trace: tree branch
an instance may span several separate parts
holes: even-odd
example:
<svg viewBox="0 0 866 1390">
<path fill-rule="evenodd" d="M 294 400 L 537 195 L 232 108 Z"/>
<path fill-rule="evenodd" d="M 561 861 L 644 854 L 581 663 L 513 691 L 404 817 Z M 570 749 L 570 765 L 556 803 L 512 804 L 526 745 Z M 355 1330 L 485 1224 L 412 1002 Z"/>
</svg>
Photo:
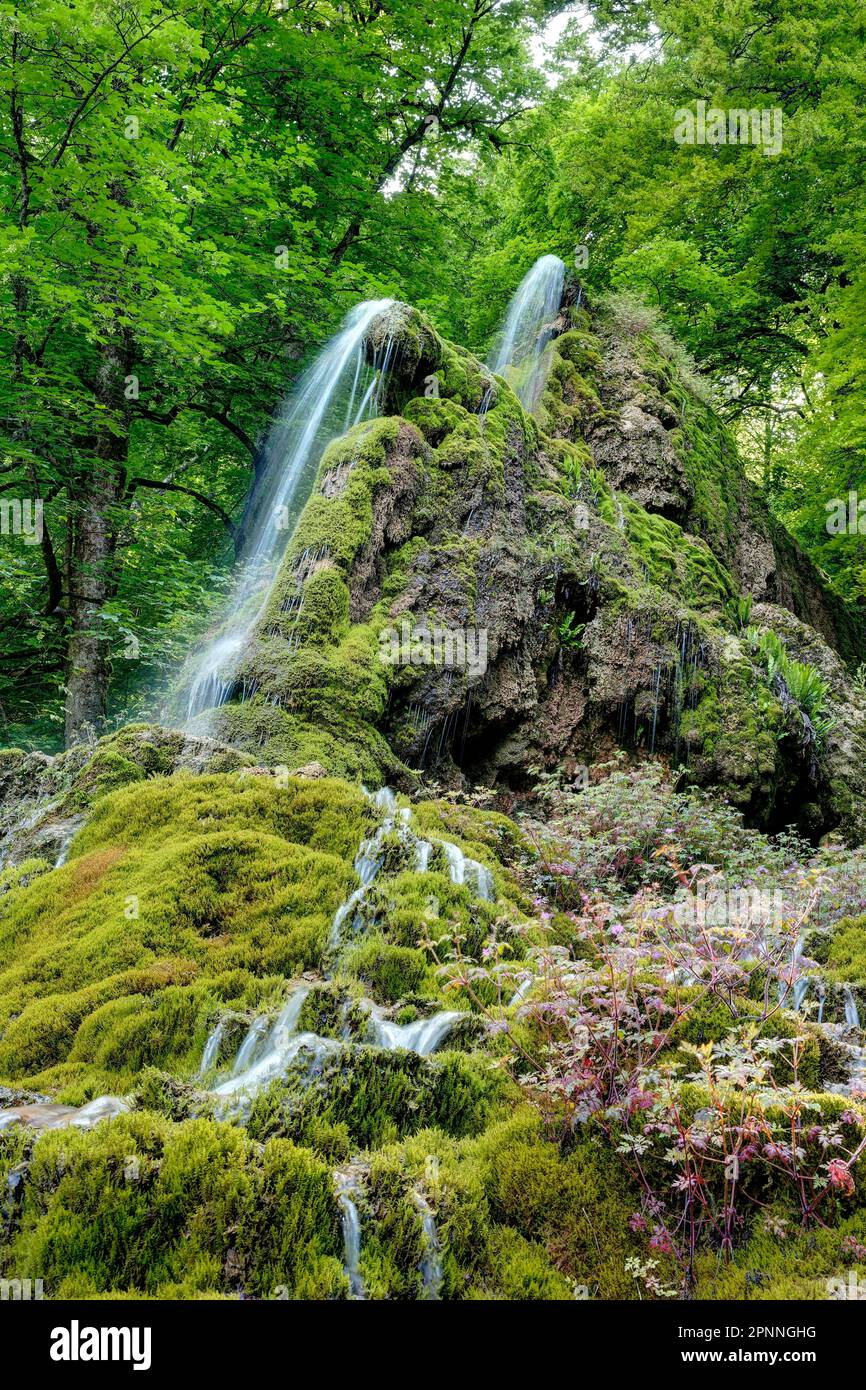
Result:
<svg viewBox="0 0 866 1390">
<path fill-rule="evenodd" d="M 211 511 L 220 518 L 233 540 L 237 542 L 238 528 L 228 514 L 220 505 L 197 490 L 175 483 L 164 481 L 136 478 L 131 480 L 128 485 L 128 492 L 132 493 L 135 489 L 141 487 L 164 492 L 171 491 L 182 493 L 191 497 Z"/>
</svg>

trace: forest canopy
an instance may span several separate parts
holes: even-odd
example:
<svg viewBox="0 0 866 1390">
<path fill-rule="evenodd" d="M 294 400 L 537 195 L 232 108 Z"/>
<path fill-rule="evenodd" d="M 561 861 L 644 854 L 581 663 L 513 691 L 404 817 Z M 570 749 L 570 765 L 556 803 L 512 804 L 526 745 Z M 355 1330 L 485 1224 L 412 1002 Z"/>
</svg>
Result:
<svg viewBox="0 0 866 1390">
<path fill-rule="evenodd" d="M 829 504 L 866 488 L 864 377 L 864 13 L 855 0 L 736 0 L 710 11 L 696 0 L 606 1 L 575 7 L 542 0 L 443 0 L 424 8 L 408 0 L 220 0 L 209 5 L 151 0 L 18 1 L 0 5 L 2 206 L 0 502 L 5 532 L 14 530 L 16 502 L 41 499 L 40 534 L 5 536 L 0 552 L 1 716 L 4 742 L 52 748 L 152 703 L 153 693 L 215 608 L 242 540 L 268 428 L 293 380 L 354 302 L 386 295 L 416 303 L 444 335 L 484 353 L 528 264 L 547 251 L 575 265 L 590 298 L 628 294 L 660 314 L 714 385 L 717 401 L 770 505 L 847 600 L 866 601 L 866 538 L 827 528 Z M 674 113 L 698 104 L 778 111 L 784 135 L 777 154 L 753 143 L 677 143 Z M 557 16 L 555 48 L 542 45 Z"/>
</svg>

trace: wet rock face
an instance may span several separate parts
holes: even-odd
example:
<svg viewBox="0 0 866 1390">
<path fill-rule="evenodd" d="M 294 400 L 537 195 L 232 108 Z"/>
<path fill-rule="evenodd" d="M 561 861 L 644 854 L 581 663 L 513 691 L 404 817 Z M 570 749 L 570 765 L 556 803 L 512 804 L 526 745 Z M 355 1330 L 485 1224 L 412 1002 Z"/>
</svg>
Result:
<svg viewBox="0 0 866 1390">
<path fill-rule="evenodd" d="M 334 774 L 408 786 L 418 769 L 453 787 L 479 783 L 519 789 L 533 782 L 535 768 L 589 767 L 620 747 L 636 759 L 662 755 L 691 783 L 719 788 L 754 823 L 776 826 L 796 820 L 812 836 L 839 825 L 853 837 L 862 823 L 863 786 L 851 769 L 843 791 L 833 744 L 821 769 L 800 737 L 800 713 L 773 689 L 728 611 L 738 592 L 774 599 L 765 621 L 799 650 L 810 632 L 818 663 L 833 662 L 833 705 L 849 703 L 838 723 L 840 745 L 857 750 L 866 714 L 848 698 L 848 675 L 823 638 L 781 606 L 820 609 L 821 593 L 789 539 L 754 509 L 729 437 L 705 403 L 691 397 L 669 361 L 641 363 L 632 346 L 594 335 L 584 312 L 567 313 L 552 348 L 550 379 L 536 419 L 527 415 L 505 381 L 494 380 L 471 355 L 440 339 L 417 311 L 396 305 L 371 326 L 367 352 L 391 363 L 387 395 L 393 414 L 354 430 L 327 450 L 264 617 L 247 648 L 243 673 L 249 696 L 222 707 L 216 726 L 260 763 L 320 764 Z"/>
<path fill-rule="evenodd" d="M 56 757 L 14 749 L 0 751 L 0 871 L 36 858 L 52 866 L 62 863 L 91 803 L 102 793 L 155 774 L 166 775 L 183 770 L 195 773 L 237 770 L 253 761 L 242 752 L 208 738 L 196 737 L 154 726 L 133 725 L 90 746 L 80 745 Z"/>
<path fill-rule="evenodd" d="M 587 436 L 596 463 L 601 467 L 612 487 L 626 493 L 646 509 L 679 523 L 686 521 L 693 495 L 682 461 L 667 435 L 670 424 L 645 408 L 649 403 L 636 396 L 625 401 L 613 419 L 600 419 L 592 425 Z"/>
<path fill-rule="evenodd" d="M 614 489 L 626 493 L 650 513 L 672 519 L 686 531 L 702 537 L 731 574 L 738 590 L 758 601 L 778 604 L 818 629 L 827 641 L 849 659 L 864 639 L 863 627 L 824 586 L 818 571 L 794 540 L 773 520 L 761 496 L 745 476 L 733 440 L 705 401 L 694 399 L 645 336 L 629 337 L 610 320 L 600 323 L 601 362 L 592 375 L 604 410 L 590 416 L 582 428 L 595 460 Z"/>
<path fill-rule="evenodd" d="M 773 604 L 760 604 L 753 611 L 753 621 L 774 631 L 783 639 L 792 658 L 813 667 L 829 683 L 828 712 L 833 722 L 821 754 L 818 799 L 822 808 L 822 828 L 828 830 L 840 827 L 852 842 L 863 842 L 866 838 L 866 800 L 863 795 L 866 776 L 866 693 L 852 682 L 848 671 L 837 654 L 814 628 L 798 619 L 786 609 Z"/>
<path fill-rule="evenodd" d="M 438 370 L 443 358 L 443 343 L 425 318 L 409 305 L 397 303 L 373 319 L 365 336 L 364 345 L 367 360 L 376 365 L 386 365 L 390 378 L 389 390 L 392 405 L 396 396 L 404 394 L 414 386 L 423 392 L 425 379 Z"/>
</svg>

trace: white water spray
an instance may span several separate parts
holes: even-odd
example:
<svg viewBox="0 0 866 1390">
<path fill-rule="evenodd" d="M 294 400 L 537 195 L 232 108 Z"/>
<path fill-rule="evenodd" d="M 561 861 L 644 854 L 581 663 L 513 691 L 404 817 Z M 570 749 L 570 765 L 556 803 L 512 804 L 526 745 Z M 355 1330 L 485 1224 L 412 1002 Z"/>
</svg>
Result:
<svg viewBox="0 0 866 1390">
<path fill-rule="evenodd" d="M 207 710 L 218 707 L 230 697 L 243 648 L 266 603 L 299 512 L 307 497 L 325 445 L 352 425 L 377 413 L 380 381 L 389 364 L 391 342 L 386 343 L 381 360 L 370 366 L 365 363 L 364 338 L 374 319 L 394 303 L 387 299 L 362 303 L 349 313 L 340 332 L 329 342 L 297 384 L 267 441 L 262 481 L 247 526 L 249 541 L 243 554 L 228 605 L 230 616 L 220 633 L 191 656 L 181 677 L 181 688 L 186 691 L 185 715 L 187 724 Z"/>
<path fill-rule="evenodd" d="M 370 1010 L 370 1034 L 376 1045 L 391 1051 L 401 1049 L 414 1052 L 419 1055 L 428 1055 L 436 1050 L 458 1021 L 466 1015 L 453 1011 L 441 1011 L 429 1018 L 418 1020 L 405 1025 L 399 1025 L 383 1018 L 380 1010 L 375 1007 Z"/>
<path fill-rule="evenodd" d="M 547 349 L 561 304 L 565 271 L 564 263 L 553 254 L 540 257 L 521 282 L 511 301 L 498 346 L 487 361 L 494 373 L 507 376 L 525 408 L 532 411 L 537 405 L 545 384 L 549 364 Z"/>
<path fill-rule="evenodd" d="M 848 986 L 843 986 L 843 993 L 845 1020 L 846 1024 L 849 1028 L 856 1029 L 860 1029 L 860 1023 L 858 1006 L 852 991 Z"/>
<path fill-rule="evenodd" d="M 337 1171 L 334 1175 L 338 1201 L 341 1212 L 344 1246 L 344 1269 L 349 1282 L 350 1298 L 361 1301 L 367 1297 L 360 1271 L 361 1231 L 360 1216 L 355 1198 L 358 1192 L 357 1180 L 350 1174 Z"/>
</svg>

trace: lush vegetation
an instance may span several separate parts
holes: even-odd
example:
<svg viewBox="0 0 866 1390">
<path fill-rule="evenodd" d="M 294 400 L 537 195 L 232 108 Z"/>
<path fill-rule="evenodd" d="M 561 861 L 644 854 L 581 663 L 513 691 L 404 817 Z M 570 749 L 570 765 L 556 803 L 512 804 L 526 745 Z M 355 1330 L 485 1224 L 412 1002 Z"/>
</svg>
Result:
<svg viewBox="0 0 866 1390">
<path fill-rule="evenodd" d="M 864 294 L 866 21 L 856 0 L 733 0 L 712 12 L 694 0 L 590 0 L 578 19 L 561 0 L 213 0 L 0 0 L 0 356 L 0 430 L 0 1277 L 44 1279 L 50 1298 L 824 1299 L 866 1260 L 866 541 Z M 267 506 L 266 443 L 284 397 L 350 307 L 394 297 L 376 417 L 341 426 L 318 458 L 268 594 L 255 593 L 227 685 L 180 728 L 161 727 L 157 693 L 205 632 L 217 630 L 234 566 Z M 539 350 L 495 376 L 484 362 L 526 269 L 550 252 L 567 265 Z M 382 657 L 395 623 L 411 637 L 484 631 L 484 664 Z M 695 104 L 768 113 L 738 141 L 684 143 L 675 133 Z M 519 392 L 543 361 L 543 388 L 530 411 Z M 559 41 L 539 57 L 552 19 Z"/>
</svg>

